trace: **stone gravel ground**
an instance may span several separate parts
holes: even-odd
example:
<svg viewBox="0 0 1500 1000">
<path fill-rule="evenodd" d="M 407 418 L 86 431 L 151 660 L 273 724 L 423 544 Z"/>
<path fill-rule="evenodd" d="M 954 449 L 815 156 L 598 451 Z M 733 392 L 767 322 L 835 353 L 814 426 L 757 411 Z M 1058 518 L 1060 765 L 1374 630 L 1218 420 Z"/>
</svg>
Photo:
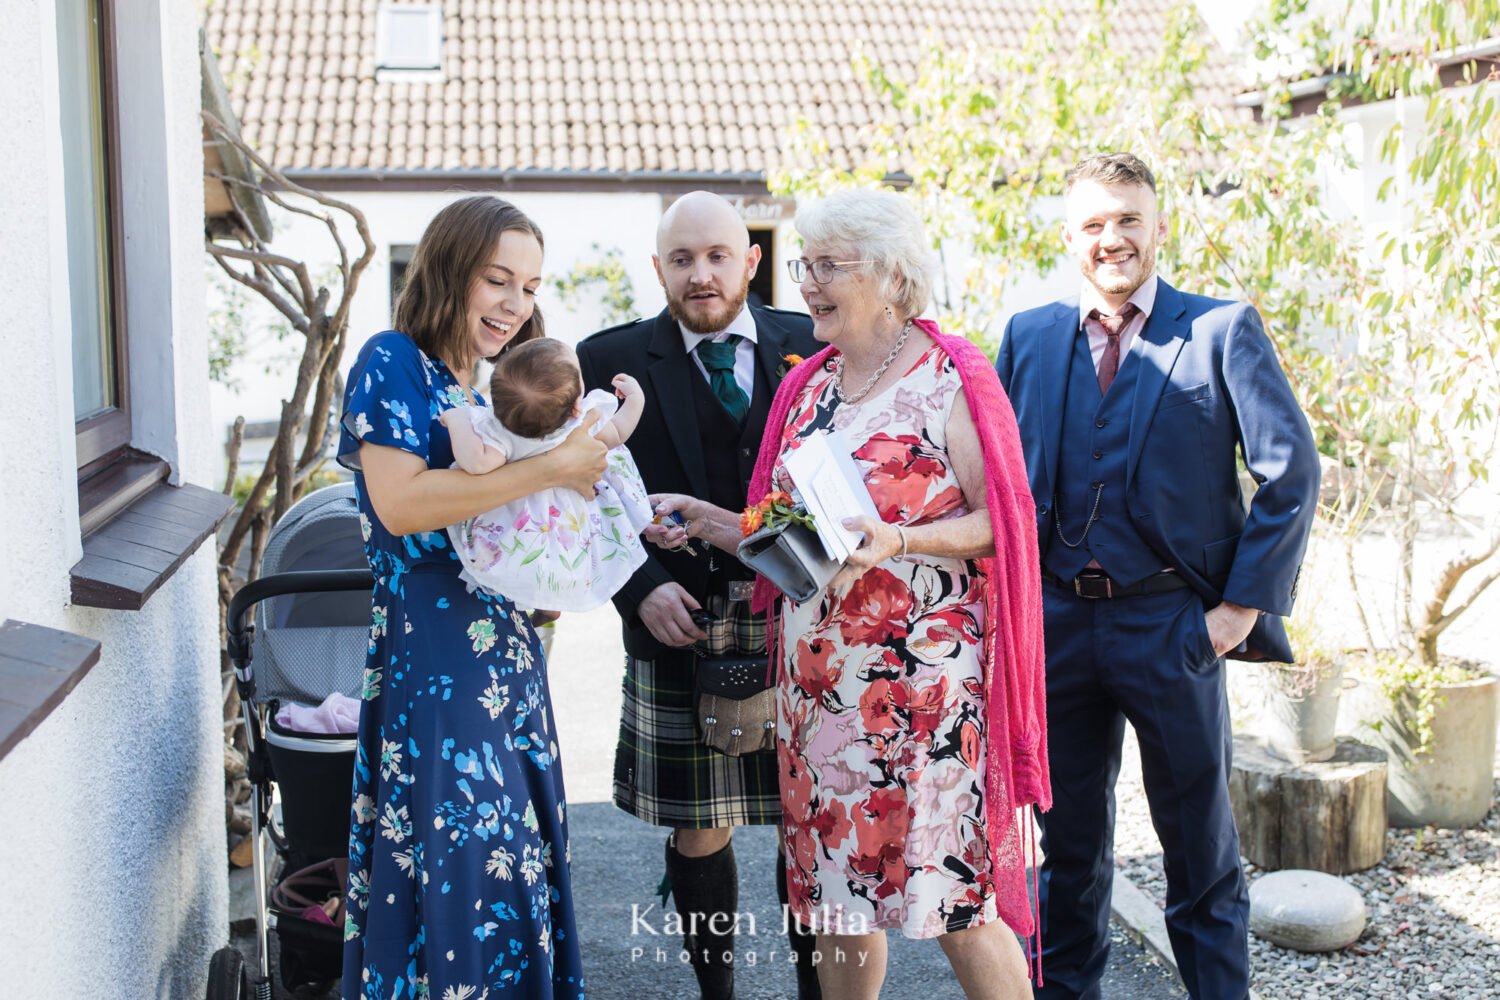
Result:
<svg viewBox="0 0 1500 1000">
<path fill-rule="evenodd" d="M 1465 998 L 1500 998 L 1500 806 L 1493 805 L 1483 824 L 1465 830 L 1388 830 L 1386 857 L 1379 866 L 1343 878 L 1363 895 L 1370 921 L 1358 942 L 1339 952 L 1315 955 L 1284 949 L 1251 936 L 1252 986 L 1263 1000 L 1341 1000 L 1345 998 Z M 1160 905 L 1166 893 L 1160 845 L 1151 826 L 1141 783 L 1138 752 L 1129 732 L 1118 788 L 1116 862 L 1129 878 Z M 1247 862 L 1247 876 L 1253 882 L 1262 872 Z"/>
<path fill-rule="evenodd" d="M 1379 866 L 1343 878 L 1361 893 L 1368 910 L 1368 926 L 1359 941 L 1340 952 L 1314 955 L 1281 948 L 1251 936 L 1252 986 L 1262 1000 L 1397 1000 L 1444 998 L 1500 1000 L 1500 805 L 1500 781 L 1484 823 L 1465 830 L 1388 830 L 1386 855 Z M 1165 892 L 1160 845 L 1151 826 L 1141 784 L 1138 752 L 1130 731 L 1118 787 L 1117 864 L 1137 886 L 1160 904 Z M 1316 536 L 1308 556 L 1298 611 L 1332 645 L 1362 645 L 1352 628 L 1356 620 L 1336 542 Z M 1494 664 L 1496 643 L 1500 640 L 1500 588 L 1491 588 L 1443 636 L 1445 652 Z M 1374 538 L 1359 545 L 1356 572 L 1362 586 L 1377 594 L 1394 590 L 1400 558 L 1388 542 Z M 1227 665 L 1235 726 L 1254 729 L 1255 682 L 1233 662 Z M 1416 569 L 1419 587 L 1426 586 L 1434 570 L 1460 551 L 1460 543 L 1424 536 Z M 1371 603 L 1377 634 L 1389 635 L 1394 604 Z M 1262 872 L 1247 863 L 1247 874 L 1252 883 Z M 1496 748 L 1496 772 L 1500 775 L 1500 745 Z"/>
</svg>

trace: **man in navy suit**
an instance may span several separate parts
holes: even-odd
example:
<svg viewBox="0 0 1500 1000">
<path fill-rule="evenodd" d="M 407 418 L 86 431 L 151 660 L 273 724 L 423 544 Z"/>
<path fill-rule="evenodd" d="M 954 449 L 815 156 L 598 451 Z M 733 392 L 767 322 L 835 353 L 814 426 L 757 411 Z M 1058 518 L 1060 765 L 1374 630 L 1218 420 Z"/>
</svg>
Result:
<svg viewBox="0 0 1500 1000">
<path fill-rule="evenodd" d="M 1049 749 L 1054 807 L 1039 818 L 1044 856 L 1039 879 L 1044 982 L 1036 997 L 1097 998 L 1108 953 L 1115 793 L 1125 721 L 1137 731 L 1147 801 L 1163 847 L 1167 879 L 1166 926 L 1185 986 L 1195 999 L 1242 1000 L 1248 995 L 1248 897 L 1227 790 L 1231 738 L 1223 671 L 1226 658 L 1292 660 L 1281 618 L 1290 612 L 1316 504 L 1320 468 L 1311 434 L 1254 307 L 1180 292 L 1155 275 L 1155 254 L 1166 232 L 1150 170 L 1131 154 L 1106 154 L 1086 158 L 1066 174 L 1064 240 L 1084 276 L 1081 297 L 1017 314 L 1006 329 L 996 366 L 1018 418 L 1037 514 L 1044 587 Z M 1258 487 L 1246 505 L 1239 480 L 1237 453 Z"/>
</svg>

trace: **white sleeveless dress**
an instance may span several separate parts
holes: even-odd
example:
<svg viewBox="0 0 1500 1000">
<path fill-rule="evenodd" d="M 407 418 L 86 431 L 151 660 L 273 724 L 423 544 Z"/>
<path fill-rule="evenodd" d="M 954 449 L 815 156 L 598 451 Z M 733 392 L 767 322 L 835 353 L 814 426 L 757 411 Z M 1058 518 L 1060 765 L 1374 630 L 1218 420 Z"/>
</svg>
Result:
<svg viewBox="0 0 1500 1000">
<path fill-rule="evenodd" d="M 639 534 L 653 517 L 643 480 L 627 448 L 620 446 L 608 450 L 606 470 L 592 501 L 566 488 L 549 488 L 508 503 L 448 528 L 448 534 L 464 567 L 461 579 L 470 586 L 508 597 L 523 607 L 561 611 L 588 611 L 603 605 L 646 559 Z M 546 452 L 556 446 L 582 421 L 577 417 L 543 439 L 524 438 L 506 429 L 488 406 L 460 407 L 484 442 L 506 454 L 508 463 Z M 618 405 L 614 394 L 596 389 L 583 397 L 582 412 L 599 411 L 602 422 L 613 417 Z"/>
</svg>

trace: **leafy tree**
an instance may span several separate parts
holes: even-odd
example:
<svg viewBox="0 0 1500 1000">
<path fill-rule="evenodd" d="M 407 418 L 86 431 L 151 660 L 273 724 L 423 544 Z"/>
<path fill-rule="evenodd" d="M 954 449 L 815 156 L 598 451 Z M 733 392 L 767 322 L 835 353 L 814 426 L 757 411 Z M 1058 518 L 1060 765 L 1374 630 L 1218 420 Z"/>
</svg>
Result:
<svg viewBox="0 0 1500 1000">
<path fill-rule="evenodd" d="M 247 145 L 237 130 L 205 110 L 201 118 L 216 143 L 235 150 L 257 169 L 253 183 L 226 172 L 210 172 L 205 175 L 235 188 L 252 188 L 281 210 L 322 222 L 337 253 L 337 264 L 323 276 L 314 275 L 306 263 L 280 254 L 247 221 L 233 229 L 233 239 L 208 239 L 204 249 L 225 275 L 269 304 L 304 341 L 289 397 L 283 400 L 277 436 L 263 467 L 220 547 L 221 599 L 227 605 L 235 567 L 246 539 L 252 544 L 248 580 L 259 576 L 260 558 L 271 527 L 304 491 L 309 479 L 323 463 L 338 428 L 333 416 L 342 392 L 343 351 L 354 294 L 363 271 L 374 257 L 375 247 L 363 214 L 352 205 L 294 183 Z M 229 492 L 236 478 L 243 418 L 235 426 L 225 492 Z M 351 227 L 360 253 L 351 256 L 348 240 Z"/>
<path fill-rule="evenodd" d="M 287 352 L 278 352 L 275 346 L 288 340 L 293 330 L 286 322 L 267 318 L 263 308 L 265 304 L 244 287 L 228 278 L 216 265 L 208 271 L 209 308 L 208 319 L 210 381 L 236 392 L 244 389 L 239 374 L 245 365 L 258 360 L 261 368 L 268 374 L 276 374 L 297 360 Z"/>
<path fill-rule="evenodd" d="M 252 200 L 234 198 L 234 220 L 225 230 L 209 229 L 204 250 L 230 287 L 247 290 L 221 301 L 211 317 L 211 377 L 228 385 L 245 349 L 245 321 L 255 306 L 269 306 L 281 318 L 271 328 L 300 349 L 291 386 L 283 401 L 275 439 L 260 471 L 241 480 L 238 467 L 246 420 L 237 417 L 231 435 L 224 493 L 232 493 L 241 504 L 219 544 L 218 583 L 222 640 L 229 600 L 242 584 L 258 577 L 270 530 L 296 499 L 315 485 L 337 430 L 336 410 L 341 404 L 343 355 L 353 298 L 360 278 L 376 252 L 364 215 L 352 205 L 294 183 L 247 144 L 235 124 L 227 124 L 207 109 L 200 114 L 221 162 L 227 157 L 240 159 L 254 168 L 243 172 L 205 167 L 205 177 L 229 186 L 236 195 L 253 193 L 285 212 L 322 222 L 338 259 L 322 275 L 274 249 L 243 207 Z M 220 666 L 224 693 L 227 825 L 233 833 L 249 831 L 244 737 L 240 703 L 226 651 Z M 249 549 L 243 578 L 239 575 L 247 541 Z"/>
<path fill-rule="evenodd" d="M 568 273 L 550 279 L 550 283 L 565 306 L 574 309 L 587 293 L 597 294 L 603 309 L 603 325 L 611 325 L 627 321 L 636 315 L 632 282 L 624 264 L 623 252 L 617 246 L 604 250 L 596 242 L 591 249 L 600 255 L 597 259 L 576 264 Z"/>
<path fill-rule="evenodd" d="M 871 129 L 868 156 L 859 164 L 836 163 L 816 129 L 804 122 L 792 129 L 789 165 L 772 180 L 775 191 L 804 198 L 843 186 L 895 183 L 913 201 L 944 257 L 937 306 L 944 325 L 992 348 L 1014 276 L 1056 267 L 1063 250 L 1052 219 L 1065 168 L 1087 153 L 1118 148 L 1137 152 L 1155 169 L 1169 228 L 1162 268 L 1186 289 L 1249 301 L 1260 311 L 1329 463 L 1322 515 L 1345 538 L 1351 584 L 1353 541 L 1374 530 L 1394 538 L 1401 556 L 1392 636 L 1379 634 L 1372 595 L 1361 593 L 1360 618 L 1370 648 L 1393 642 L 1430 676 L 1438 673 L 1438 638 L 1497 579 L 1500 523 L 1473 504 L 1497 450 L 1500 329 L 1500 122 L 1494 57 L 1464 57 L 1464 50 L 1500 36 L 1500 1 L 1274 0 L 1265 18 L 1249 27 L 1247 49 L 1264 75 L 1260 115 L 1243 114 L 1205 75 L 1210 53 L 1194 10 L 1184 5 L 1170 14 L 1160 50 L 1131 53 L 1114 44 L 1107 3 L 1072 30 L 1057 13 L 1044 20 L 1011 52 L 931 50 L 914 79 L 899 80 L 864 58 L 855 67 L 888 111 Z M 1346 106 L 1395 101 L 1397 124 L 1385 126 L 1370 163 L 1350 151 L 1359 136 Z M 1414 577 L 1415 554 L 1439 527 L 1466 543 L 1423 592 Z M 1343 206 L 1349 183 L 1359 170 L 1389 172 L 1367 212 Z M 1312 114 L 1290 117 L 1293 84 L 1308 73 L 1323 79 L 1324 101 Z"/>
</svg>

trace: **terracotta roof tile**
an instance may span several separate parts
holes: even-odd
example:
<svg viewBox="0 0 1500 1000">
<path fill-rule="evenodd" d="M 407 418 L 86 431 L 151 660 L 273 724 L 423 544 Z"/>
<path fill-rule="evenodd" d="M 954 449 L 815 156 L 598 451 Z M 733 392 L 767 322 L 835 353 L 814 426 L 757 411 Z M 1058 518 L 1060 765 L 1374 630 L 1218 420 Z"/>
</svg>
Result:
<svg viewBox="0 0 1500 1000">
<path fill-rule="evenodd" d="M 950 48 L 975 45 L 1002 49 L 1019 45 L 1041 9 L 1086 10 L 1095 0 L 912 0 L 900 5 L 863 0 L 575 0 L 430 0 L 443 5 L 443 81 L 376 79 L 375 22 L 380 0 L 217 0 L 205 10 L 206 32 L 220 59 L 244 133 L 265 156 L 287 169 L 566 169 L 614 173 L 662 170 L 760 173 L 781 163 L 784 128 L 803 116 L 821 127 L 834 153 L 852 164 L 868 153 L 868 123 L 879 103 L 852 71 L 856 48 L 897 75 L 911 75 L 931 40 Z M 1111 7 L 1120 43 L 1142 53 L 1158 46 L 1172 0 L 1120 0 Z M 1230 81 L 1223 60 L 1213 60 L 1201 83 L 1229 105 Z"/>
</svg>

